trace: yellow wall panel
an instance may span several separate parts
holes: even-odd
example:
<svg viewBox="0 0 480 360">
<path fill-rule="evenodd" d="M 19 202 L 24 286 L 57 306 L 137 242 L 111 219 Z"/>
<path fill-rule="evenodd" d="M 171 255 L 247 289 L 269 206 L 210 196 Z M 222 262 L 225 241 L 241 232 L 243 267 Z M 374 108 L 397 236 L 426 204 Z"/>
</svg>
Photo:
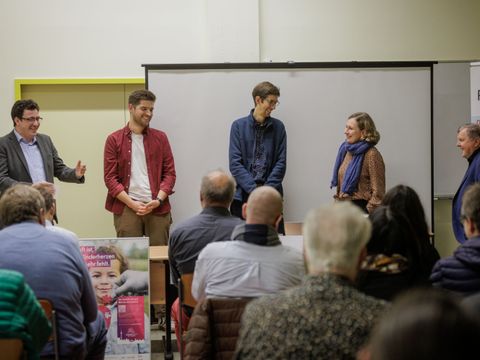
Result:
<svg viewBox="0 0 480 360">
<path fill-rule="evenodd" d="M 44 118 L 39 131 L 50 136 L 54 143 L 60 156 L 68 166 L 74 167 L 77 161 L 81 160 L 87 165 L 86 182 L 81 185 L 60 182 L 56 179 L 59 225 L 75 232 L 81 237 L 108 237 L 115 236 L 112 214 L 104 209 L 104 205 L 107 191 L 103 179 L 103 153 L 104 143 L 108 134 L 124 126 L 128 120 L 127 101 L 129 93 L 136 89 L 144 88 L 144 84 L 91 84 L 72 84 L 46 85 L 39 84 L 35 85 L 23 85 L 21 95 L 24 99 L 31 98 L 39 103 L 41 116 Z"/>
</svg>

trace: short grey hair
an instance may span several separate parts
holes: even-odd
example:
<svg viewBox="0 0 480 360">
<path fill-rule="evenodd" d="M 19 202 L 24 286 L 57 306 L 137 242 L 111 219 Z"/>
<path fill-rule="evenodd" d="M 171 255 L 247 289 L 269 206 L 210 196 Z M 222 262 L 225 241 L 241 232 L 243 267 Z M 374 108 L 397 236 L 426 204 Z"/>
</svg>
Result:
<svg viewBox="0 0 480 360">
<path fill-rule="evenodd" d="M 460 126 L 457 132 L 458 133 L 463 130 L 466 130 L 467 137 L 472 140 L 480 139 L 480 125 L 472 123 L 468 123 L 470 124 L 467 124 Z"/>
<path fill-rule="evenodd" d="M 371 234 L 371 224 L 369 220 L 359 208 L 349 202 L 345 201 L 323 206 L 317 209 L 311 210 L 306 217 L 303 230 L 304 238 L 305 255 L 308 266 L 311 273 L 328 272 L 334 269 L 351 272 L 357 269 L 360 253 L 367 243 Z"/>
<path fill-rule="evenodd" d="M 45 209 L 45 203 L 43 198 L 39 191 L 35 189 L 30 185 L 22 184 L 18 184 L 9 188 L 5 191 L 0 199 L 0 218 L 1 226 L 3 227 L 28 221 L 39 221 L 43 209 Z"/>
<path fill-rule="evenodd" d="M 234 192 L 235 194 L 236 183 L 234 179 L 231 175 L 227 173 L 222 170 L 214 170 L 205 175 L 202 179 L 200 192 L 204 201 L 208 203 L 219 203 L 224 204 L 228 207 L 233 200 Z"/>
<path fill-rule="evenodd" d="M 468 218 L 474 223 L 477 230 L 480 230 L 480 183 L 477 182 L 467 187 L 467 188 L 462 198 L 461 217 Z"/>
</svg>

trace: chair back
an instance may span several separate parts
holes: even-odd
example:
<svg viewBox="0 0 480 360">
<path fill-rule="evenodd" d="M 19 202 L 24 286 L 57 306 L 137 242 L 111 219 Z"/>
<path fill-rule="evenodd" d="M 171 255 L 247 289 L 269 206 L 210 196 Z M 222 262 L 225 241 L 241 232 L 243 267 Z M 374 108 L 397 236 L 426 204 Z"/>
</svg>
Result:
<svg viewBox="0 0 480 360">
<path fill-rule="evenodd" d="M 183 309 L 183 305 L 189 306 L 195 308 L 197 303 L 191 294 L 191 290 L 193 278 L 193 273 L 182 274 L 178 281 L 178 286 L 179 308 L 179 316 L 181 317 L 178 323 L 179 327 L 179 339 L 177 339 L 179 346 L 180 359 L 184 359 L 184 343 L 183 336 L 187 329 L 183 329 L 183 315 L 184 317 Z"/>
<path fill-rule="evenodd" d="M 181 280 L 183 288 L 183 299 L 182 304 L 193 308 L 197 305 L 197 301 L 195 299 L 192 295 L 191 291 L 193 279 L 193 273 L 188 273 L 186 274 L 182 274 L 181 276 Z"/>
<path fill-rule="evenodd" d="M 54 354 L 55 360 L 57 360 L 60 358 L 59 353 L 59 343 L 58 338 L 57 327 L 56 312 L 51 301 L 47 299 L 38 299 L 38 301 L 42 307 L 48 320 L 51 322 L 52 328 L 52 333 L 48 341 L 53 341 Z"/>
<path fill-rule="evenodd" d="M 23 343 L 21 339 L 0 338 L 0 356 L 2 360 L 19 360 L 24 358 L 23 349 Z"/>
</svg>

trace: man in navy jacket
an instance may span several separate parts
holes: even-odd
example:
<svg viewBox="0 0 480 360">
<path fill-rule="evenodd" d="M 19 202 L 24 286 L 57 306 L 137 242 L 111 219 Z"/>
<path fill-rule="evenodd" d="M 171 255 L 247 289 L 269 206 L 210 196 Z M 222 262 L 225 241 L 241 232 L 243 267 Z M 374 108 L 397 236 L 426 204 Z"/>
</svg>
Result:
<svg viewBox="0 0 480 360">
<path fill-rule="evenodd" d="M 467 238 L 460 218 L 460 214 L 462 203 L 462 198 L 465 191 L 469 185 L 480 181 L 480 126 L 476 124 L 468 124 L 461 127 L 460 128 L 457 135 L 457 145 L 462 151 L 462 156 L 468 160 L 469 165 L 460 185 L 454 197 L 452 205 L 452 225 L 455 236 L 459 243 L 463 243 Z"/>
<path fill-rule="evenodd" d="M 277 87 L 269 82 L 261 82 L 253 88 L 252 95 L 255 107 L 248 116 L 238 119 L 232 123 L 230 135 L 229 154 L 229 169 L 238 184 L 231 207 L 231 214 L 242 218 L 242 206 L 247 200 L 250 193 L 258 186 L 267 185 L 274 187 L 283 195 L 282 183 L 286 170 L 287 137 L 284 124 L 279 120 L 270 116 L 272 112 L 279 104 L 280 91 Z M 280 234 L 284 232 L 282 225 L 279 229 Z"/>
<path fill-rule="evenodd" d="M 466 242 L 459 246 L 452 256 L 441 259 L 434 266 L 430 280 L 432 281 L 433 285 L 465 295 L 467 295 L 480 292 L 480 183 L 477 182 L 469 187 L 464 193 L 463 198 L 460 218 L 464 228 L 467 239 Z"/>
</svg>

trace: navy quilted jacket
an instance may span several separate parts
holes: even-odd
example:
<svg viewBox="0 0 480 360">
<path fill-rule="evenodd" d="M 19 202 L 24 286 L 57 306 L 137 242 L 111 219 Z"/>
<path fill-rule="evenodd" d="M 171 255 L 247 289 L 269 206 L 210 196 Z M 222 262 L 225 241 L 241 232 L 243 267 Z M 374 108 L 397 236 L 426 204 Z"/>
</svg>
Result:
<svg viewBox="0 0 480 360">
<path fill-rule="evenodd" d="M 476 292 L 480 292 L 480 237 L 476 237 L 468 240 L 457 248 L 453 255 L 439 260 L 434 267 L 430 279 L 434 286 L 439 287 L 460 293 L 466 295 L 471 294 Z"/>
</svg>

